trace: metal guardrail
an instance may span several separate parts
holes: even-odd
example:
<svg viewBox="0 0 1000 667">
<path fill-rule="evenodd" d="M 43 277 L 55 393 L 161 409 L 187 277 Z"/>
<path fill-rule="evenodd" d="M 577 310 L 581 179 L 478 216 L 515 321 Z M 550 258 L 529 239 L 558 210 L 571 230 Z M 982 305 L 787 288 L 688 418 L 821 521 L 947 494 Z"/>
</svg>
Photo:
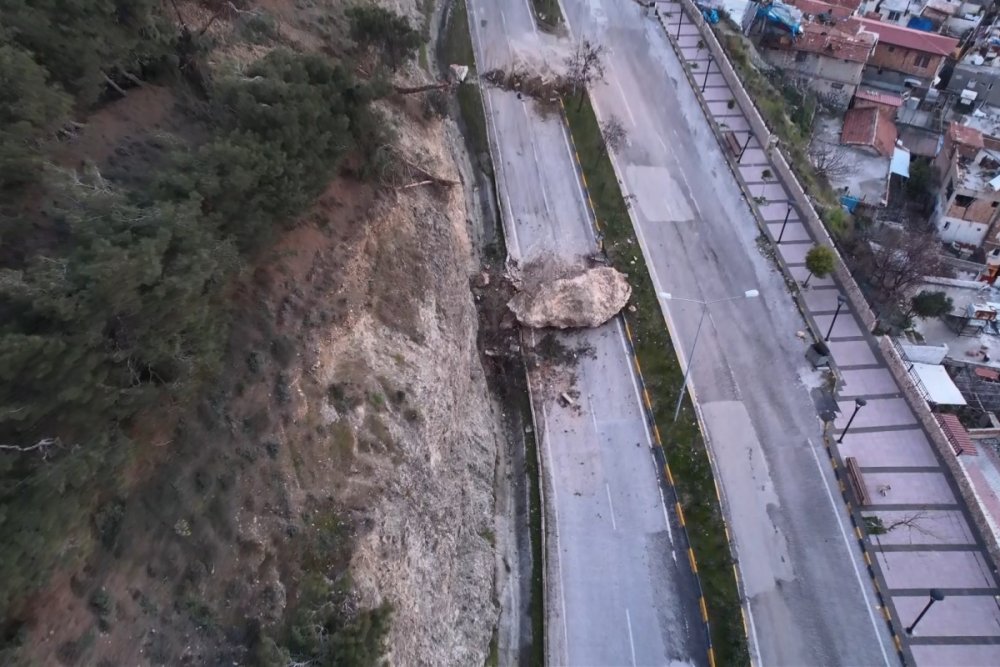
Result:
<svg viewBox="0 0 1000 667">
<path fill-rule="evenodd" d="M 913 369 L 913 363 L 909 358 L 902 346 L 896 338 L 890 336 L 889 339 L 893 347 L 906 366 L 906 369 L 910 379 L 924 400 L 928 402 L 930 394 L 918 374 Z"/>
</svg>

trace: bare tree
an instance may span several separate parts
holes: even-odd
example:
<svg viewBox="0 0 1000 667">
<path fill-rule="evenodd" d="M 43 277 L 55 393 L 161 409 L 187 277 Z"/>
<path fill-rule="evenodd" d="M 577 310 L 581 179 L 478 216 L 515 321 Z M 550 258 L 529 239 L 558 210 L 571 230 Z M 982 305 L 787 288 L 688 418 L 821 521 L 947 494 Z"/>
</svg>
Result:
<svg viewBox="0 0 1000 667">
<path fill-rule="evenodd" d="M 588 88 L 596 82 L 603 80 L 605 72 L 603 60 L 605 49 L 603 45 L 595 44 L 586 39 L 577 43 L 574 51 L 566 60 L 567 72 L 566 77 L 572 88 L 573 93 L 579 95 L 578 110 L 582 107 L 582 103 Z"/>
<path fill-rule="evenodd" d="M 809 150 L 811 161 L 817 175 L 830 179 L 844 176 L 850 172 L 852 167 L 848 152 L 840 145 L 817 140 L 813 142 Z"/>
<path fill-rule="evenodd" d="M 905 527 L 929 537 L 938 537 L 936 534 L 922 525 L 921 521 L 927 518 L 927 514 L 923 509 L 888 522 L 877 516 L 865 516 L 864 521 L 866 532 L 871 535 L 875 536 L 887 534 L 898 528 Z"/>
<path fill-rule="evenodd" d="M 884 303 L 894 303 L 922 281 L 925 275 L 935 275 L 941 266 L 939 250 L 940 242 L 932 232 L 913 231 L 884 226 L 875 232 L 869 244 L 870 254 L 863 263 L 863 269 L 871 283 L 879 292 Z"/>
<path fill-rule="evenodd" d="M 619 152 L 627 143 L 628 139 L 627 131 L 619 118 L 615 115 L 611 115 L 608 119 L 601 123 L 600 127 L 603 138 L 603 142 L 601 148 L 602 155 Z"/>
</svg>

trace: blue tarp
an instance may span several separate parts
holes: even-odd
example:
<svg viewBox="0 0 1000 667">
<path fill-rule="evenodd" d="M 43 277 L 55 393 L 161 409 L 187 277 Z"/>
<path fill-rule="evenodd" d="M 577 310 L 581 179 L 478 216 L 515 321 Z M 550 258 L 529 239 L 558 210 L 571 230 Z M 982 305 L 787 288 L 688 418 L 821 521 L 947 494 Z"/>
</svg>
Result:
<svg viewBox="0 0 1000 667">
<path fill-rule="evenodd" d="M 772 3 L 760 6 L 757 11 L 757 17 L 762 18 L 771 24 L 776 25 L 786 30 L 793 36 L 797 36 L 802 34 L 803 30 L 801 26 L 802 11 L 792 6 L 786 5 L 779 0 L 775 0 Z"/>
<path fill-rule="evenodd" d="M 934 25 L 932 21 L 923 17 L 914 16 L 909 19 L 907 26 L 909 28 L 926 32 L 934 32 Z"/>
<path fill-rule="evenodd" d="M 696 7 L 700 10 L 705 20 L 709 23 L 714 25 L 718 23 L 720 19 L 718 9 L 705 2 L 700 2 L 696 1 L 695 3 Z"/>
<path fill-rule="evenodd" d="M 841 204 L 849 213 L 853 214 L 855 210 L 861 201 L 860 199 L 849 195 L 843 195 L 840 199 Z"/>
</svg>

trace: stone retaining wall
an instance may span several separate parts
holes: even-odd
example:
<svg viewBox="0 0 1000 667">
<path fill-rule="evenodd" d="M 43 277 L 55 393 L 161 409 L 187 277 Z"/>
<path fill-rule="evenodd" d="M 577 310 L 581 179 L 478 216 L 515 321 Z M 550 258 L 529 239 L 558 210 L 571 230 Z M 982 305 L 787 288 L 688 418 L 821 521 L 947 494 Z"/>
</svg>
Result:
<svg viewBox="0 0 1000 667">
<path fill-rule="evenodd" d="M 995 574 L 1000 563 L 1000 546 L 974 493 L 971 482 L 958 460 L 953 448 L 934 415 L 914 384 L 909 381 L 909 374 L 905 364 L 887 336 L 883 336 L 878 339 L 879 347 L 890 371 L 901 388 L 907 402 L 919 420 L 945 465 L 951 473 L 962 499 L 967 506 L 972 520 L 983 539 L 992 561 L 991 565 Z"/>
</svg>

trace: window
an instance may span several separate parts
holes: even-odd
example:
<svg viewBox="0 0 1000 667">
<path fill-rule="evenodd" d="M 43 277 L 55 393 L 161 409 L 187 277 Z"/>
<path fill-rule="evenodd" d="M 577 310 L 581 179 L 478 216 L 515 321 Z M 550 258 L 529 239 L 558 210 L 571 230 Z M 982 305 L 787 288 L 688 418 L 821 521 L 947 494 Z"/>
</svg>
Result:
<svg viewBox="0 0 1000 667">
<path fill-rule="evenodd" d="M 991 253 L 991 255 L 995 257 L 1000 256 L 1000 248 L 996 248 L 998 249 L 994 249 Z"/>
<path fill-rule="evenodd" d="M 845 87 L 843 83 L 838 83 L 834 82 L 836 83 L 831 83 L 830 86 L 831 88 L 837 90 L 841 90 Z"/>
<path fill-rule="evenodd" d="M 918 54 L 914 61 L 915 66 L 922 68 L 926 68 L 930 63 L 930 56 L 926 54 Z"/>
<path fill-rule="evenodd" d="M 889 11 L 887 18 L 888 21 L 893 22 L 898 21 L 902 14 L 898 11 Z M 890 47 L 890 51 L 893 49 Z"/>
<path fill-rule="evenodd" d="M 945 230 L 946 230 L 950 227 L 951 223 L 950 221 L 945 221 L 943 228 Z"/>
<path fill-rule="evenodd" d="M 1000 202 L 995 201 L 991 203 L 991 207 L 993 208 L 997 208 L 998 204 L 1000 204 Z"/>
<path fill-rule="evenodd" d="M 895 47 L 893 46 L 888 46 L 887 49 L 887 51 L 891 53 L 895 51 Z"/>
<path fill-rule="evenodd" d="M 973 197 L 964 195 L 956 195 L 954 199 L 954 204 L 962 208 L 968 208 L 974 201 Z"/>
</svg>

